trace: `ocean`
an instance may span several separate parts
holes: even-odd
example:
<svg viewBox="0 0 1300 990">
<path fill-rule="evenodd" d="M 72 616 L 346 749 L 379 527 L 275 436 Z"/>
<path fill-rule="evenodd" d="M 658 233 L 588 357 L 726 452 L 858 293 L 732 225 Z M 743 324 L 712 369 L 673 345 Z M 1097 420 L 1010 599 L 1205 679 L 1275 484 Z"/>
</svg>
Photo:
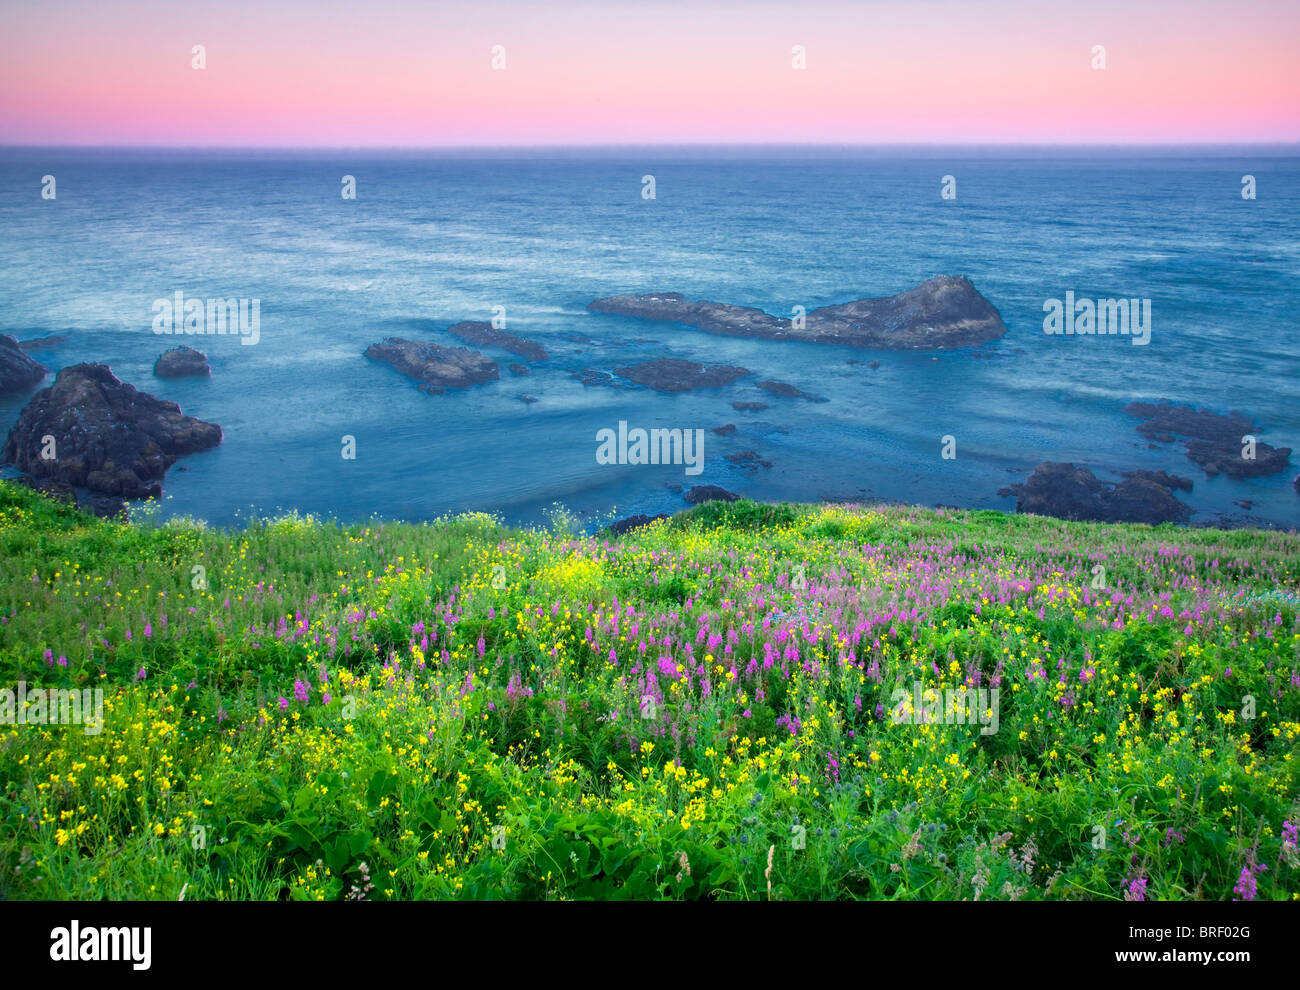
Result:
<svg viewBox="0 0 1300 990">
<path fill-rule="evenodd" d="M 557 502 L 589 524 L 635 513 L 675 512 L 686 504 L 672 485 L 714 484 L 759 500 L 877 499 L 1014 511 L 1014 499 L 996 494 L 1044 461 L 1073 461 L 1112 481 L 1120 470 L 1161 469 L 1194 479 L 1193 521 L 1296 527 L 1300 520 L 1295 468 L 1262 479 L 1207 478 L 1177 444 L 1151 449 L 1123 405 L 1162 398 L 1251 414 L 1263 442 L 1300 449 L 1300 155 L 1293 149 L 965 149 L 631 148 L 329 153 L 62 149 L 0 148 L 0 334 L 67 339 L 33 355 L 51 370 L 88 360 L 224 429 L 221 447 L 181 459 L 164 480 L 163 514 L 198 516 L 217 526 L 294 511 L 345 520 L 430 518 L 481 509 L 516 524 L 542 521 Z M 776 313 L 901 292 L 936 274 L 966 275 L 1002 314 L 1007 336 L 977 352 L 893 352 L 715 336 L 696 329 L 586 311 L 596 297 L 662 290 Z M 552 357 L 541 363 L 482 347 L 501 364 L 502 380 L 437 396 L 362 352 L 390 334 L 465 347 L 445 331 L 457 321 L 489 319 L 504 306 L 508 330 L 544 345 Z M 1042 331 L 1045 301 L 1077 296 L 1151 299 L 1151 342 L 1136 347 L 1130 338 L 1049 336 Z M 736 384 L 678 394 L 584 386 L 569 375 L 671 356 L 754 371 Z M 186 297 L 259 299 L 259 342 L 249 347 L 236 336 L 155 335 L 153 303 L 180 290 Z M 627 427 L 704 429 L 704 469 L 597 463 L 598 431 Z M 151 372 L 158 354 L 183 342 L 204 351 L 214 371 L 210 379 L 159 380 Z M 753 387 L 765 377 L 791 383 L 828 402 L 775 397 Z M 7 432 L 32 393 L 0 397 L 0 431 Z M 746 471 L 725 457 L 746 449 L 773 464 Z M 41 199 L 44 174 L 56 176 L 57 199 Z M 740 413 L 732 401 L 766 401 L 768 410 Z M 356 177 L 356 200 L 340 197 L 342 176 Z M 1245 174 L 1255 176 L 1257 199 L 1241 197 Z M 343 436 L 355 437 L 356 459 L 341 457 Z M 944 175 L 955 179 L 956 199 L 941 198 Z M 955 440 L 956 458 L 941 457 L 944 436 Z M 654 176 L 655 199 L 642 198 L 645 175 Z M 509 362 L 530 364 L 528 377 L 507 371 Z"/>
</svg>

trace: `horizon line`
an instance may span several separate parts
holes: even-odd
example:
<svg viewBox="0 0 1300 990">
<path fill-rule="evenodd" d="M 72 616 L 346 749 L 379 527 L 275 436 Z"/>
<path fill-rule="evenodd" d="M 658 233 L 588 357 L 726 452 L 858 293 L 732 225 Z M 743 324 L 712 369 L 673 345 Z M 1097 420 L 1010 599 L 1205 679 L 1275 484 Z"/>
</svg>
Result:
<svg viewBox="0 0 1300 990">
<path fill-rule="evenodd" d="M 1019 141 L 893 141 L 867 142 L 796 141 L 784 142 L 752 141 L 713 142 L 693 141 L 505 143 L 491 144 L 460 143 L 454 144 L 243 144 L 59 143 L 36 144 L 0 141 L 0 150 L 127 150 L 178 151 L 419 151 L 605 149 L 836 149 L 949 148 L 1116 149 L 1173 148 L 1300 148 L 1300 137 L 1292 140 L 1176 141 L 1041 142 Z"/>
</svg>

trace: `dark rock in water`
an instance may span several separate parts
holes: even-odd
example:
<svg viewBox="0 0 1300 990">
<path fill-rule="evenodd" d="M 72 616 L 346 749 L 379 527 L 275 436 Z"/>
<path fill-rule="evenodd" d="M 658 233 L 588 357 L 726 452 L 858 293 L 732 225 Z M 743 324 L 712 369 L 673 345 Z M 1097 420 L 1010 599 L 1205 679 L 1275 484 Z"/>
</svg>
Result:
<svg viewBox="0 0 1300 990">
<path fill-rule="evenodd" d="M 593 387 L 622 387 L 609 373 L 585 369 L 573 372 L 568 377 L 580 381 L 584 386 Z"/>
<path fill-rule="evenodd" d="M 448 332 L 459 338 L 477 346 L 501 348 L 531 360 L 545 360 L 549 358 L 547 351 L 540 344 L 506 331 L 494 328 L 489 322 L 475 321 L 465 321 L 449 327 Z"/>
<path fill-rule="evenodd" d="M 724 436 L 730 435 L 736 433 L 736 428 L 735 424 L 727 424 L 723 426 L 712 428 L 712 432 L 719 435 Z"/>
<path fill-rule="evenodd" d="M 732 401 L 731 406 L 738 411 L 760 411 L 770 408 L 767 404 L 759 402 Z"/>
<path fill-rule="evenodd" d="M 364 354 L 368 357 L 388 363 L 402 373 L 427 385 L 431 393 L 446 388 L 463 388 L 499 379 L 499 369 L 496 362 L 473 350 L 412 341 L 396 337 L 389 337 L 379 343 L 371 345 Z"/>
<path fill-rule="evenodd" d="M 1193 491 L 1193 483 L 1192 479 L 1170 474 L 1162 470 L 1135 470 L 1122 472 L 1123 477 L 1148 480 L 1171 490 L 1178 489 L 1188 491 Z"/>
<path fill-rule="evenodd" d="M 36 394 L 23 411 L 0 452 L 0 461 L 12 463 L 32 478 L 88 487 L 98 493 L 134 498 L 160 495 L 164 473 L 180 456 L 214 447 L 222 441 L 220 426 L 183 415 L 178 404 L 154 397 L 118 380 L 107 365 L 81 364 L 61 369 L 51 387 Z M 42 457 L 47 435 L 53 438 L 54 457 L 48 460 Z"/>
<path fill-rule="evenodd" d="M 879 361 L 873 361 L 869 363 L 868 367 L 872 369 L 877 369 L 881 366 Z"/>
<path fill-rule="evenodd" d="M 876 349 L 926 350 L 976 346 L 1000 338 L 1007 332 L 998 312 L 965 277 L 942 275 L 898 295 L 818 308 L 807 312 L 803 329 L 795 329 L 790 319 L 770 315 L 758 309 L 705 301 L 690 302 L 680 292 L 616 296 L 594 300 L 587 308 L 592 311 L 683 323 L 712 333 L 753 338 L 811 342 Z"/>
<path fill-rule="evenodd" d="M 776 395 L 791 398 L 803 398 L 815 402 L 826 402 L 830 400 L 809 394 L 791 384 L 775 381 L 763 381 L 757 383 L 757 387 Z"/>
<path fill-rule="evenodd" d="M 680 494 L 683 490 L 683 486 L 680 484 L 672 483 L 668 483 L 664 486 L 669 491 Z"/>
<path fill-rule="evenodd" d="M 187 346 L 179 346 L 163 353 L 155 363 L 154 374 L 159 377 L 172 378 L 190 376 L 211 376 L 211 369 L 204 354 Z"/>
<path fill-rule="evenodd" d="M 662 358 L 634 366 L 614 369 L 618 375 L 631 381 L 660 391 L 671 392 L 684 392 L 695 388 L 725 386 L 751 373 L 746 369 L 733 366 L 707 366 L 681 359 L 671 358 Z"/>
<path fill-rule="evenodd" d="M 1254 503 L 1249 499 L 1243 499 L 1239 500 L 1234 500 L 1234 503 L 1243 509 L 1248 511 L 1252 509 Z"/>
<path fill-rule="evenodd" d="M 1232 441 L 1191 440 L 1187 446 L 1187 457 L 1205 469 L 1206 474 L 1212 477 L 1220 473 L 1236 478 L 1263 476 L 1283 471 L 1288 467 L 1291 448 L 1275 448 L 1261 440 L 1254 443 L 1254 457 L 1249 459 L 1242 454 L 1247 449 L 1239 439 Z"/>
<path fill-rule="evenodd" d="M 561 338 L 575 343 L 598 343 L 592 338 L 584 335 L 572 333 L 566 333 L 561 335 Z"/>
<path fill-rule="evenodd" d="M 1177 436 L 1190 438 L 1186 448 L 1187 457 L 1202 467 L 1210 478 L 1221 473 L 1236 478 L 1263 476 L 1285 470 L 1289 463 L 1290 448 L 1277 448 L 1256 439 L 1252 459 L 1242 455 L 1248 450 L 1244 437 L 1255 436 L 1260 428 L 1251 418 L 1237 411 L 1222 414 L 1162 400 L 1159 404 L 1132 402 L 1125 406 L 1125 411 L 1144 420 L 1136 429 L 1149 439 L 1166 443 L 1173 442 Z"/>
<path fill-rule="evenodd" d="M 653 516 L 641 514 L 631 516 L 611 524 L 609 528 L 614 535 L 623 535 L 633 530 L 650 524 L 658 520 L 670 518 L 667 514 L 660 513 Z"/>
<path fill-rule="evenodd" d="M 1152 524 L 1189 521 L 1192 509 L 1173 496 L 1165 486 L 1144 478 L 1130 478 L 1117 485 L 1099 481 L 1090 470 L 1069 463 L 1045 462 L 1039 464 L 1026 482 L 1002 491 L 1016 495 L 1016 512 L 1058 517 L 1063 519 L 1108 522 L 1138 522 Z"/>
<path fill-rule="evenodd" d="M 741 496 L 714 485 L 706 485 L 702 486 L 694 486 L 685 493 L 685 500 L 692 505 L 696 505 L 711 501 L 737 501 Z"/>
<path fill-rule="evenodd" d="M 532 404 L 537 402 L 539 400 L 537 398 L 529 395 L 518 395 L 519 400 L 527 404 Z"/>
<path fill-rule="evenodd" d="M 14 337 L 0 334 L 0 394 L 28 388 L 42 381 L 46 373 L 46 369 L 27 355 Z"/>
<path fill-rule="evenodd" d="M 850 359 L 846 361 L 846 365 L 855 366 L 859 366 L 863 363 L 861 361 L 854 359 Z"/>
<path fill-rule="evenodd" d="M 531 370 L 527 366 L 516 363 L 512 363 L 507 366 L 511 372 L 516 375 L 527 375 L 531 374 Z"/>
<path fill-rule="evenodd" d="M 40 338 L 36 338 L 20 342 L 19 345 L 24 351 L 30 353 L 34 351 L 38 351 L 52 349 L 67 342 L 67 338 L 55 335 Z"/>
<path fill-rule="evenodd" d="M 1168 399 L 1157 403 L 1130 402 L 1124 408 L 1127 413 L 1144 420 L 1136 429 L 1142 436 L 1169 443 L 1174 435 L 1213 441 L 1234 441 L 1240 445 L 1242 436 L 1255 433 L 1258 428 L 1247 416 L 1234 412 L 1226 416 L 1207 409 L 1197 409 L 1191 406 L 1173 404 Z"/>
<path fill-rule="evenodd" d="M 739 466 L 752 470 L 758 467 L 771 468 L 772 462 L 762 459 L 754 450 L 747 450 L 726 455 L 728 461 Z"/>
</svg>

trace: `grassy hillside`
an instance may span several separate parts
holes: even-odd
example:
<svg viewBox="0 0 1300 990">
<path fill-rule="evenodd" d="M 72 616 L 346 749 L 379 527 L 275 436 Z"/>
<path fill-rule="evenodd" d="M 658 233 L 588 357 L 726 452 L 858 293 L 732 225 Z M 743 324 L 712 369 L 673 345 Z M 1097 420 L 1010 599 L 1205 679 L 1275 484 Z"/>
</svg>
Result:
<svg viewBox="0 0 1300 990">
<path fill-rule="evenodd" d="M 182 522 L 125 526 L 95 519 L 0 482 L 0 688 L 104 688 L 104 731 L 73 725 L 0 725 L 0 898 L 227 898 L 879 898 L 1300 899 L 1296 836 L 1300 727 L 1300 535 L 1092 525 L 980 512 L 713 503 L 618 539 L 508 529 L 481 515 L 416 525 L 339 526 L 290 517 L 225 533 Z M 995 691 L 970 725 L 909 710 L 919 691 L 968 685 Z"/>
</svg>

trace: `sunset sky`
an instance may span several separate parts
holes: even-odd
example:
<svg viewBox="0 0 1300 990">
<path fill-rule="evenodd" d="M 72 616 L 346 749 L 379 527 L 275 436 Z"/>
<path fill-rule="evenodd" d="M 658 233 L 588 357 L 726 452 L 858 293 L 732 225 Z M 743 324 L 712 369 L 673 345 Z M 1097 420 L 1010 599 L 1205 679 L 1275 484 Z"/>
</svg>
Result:
<svg viewBox="0 0 1300 990">
<path fill-rule="evenodd" d="M 1203 143 L 1300 141 L 1300 3 L 1295 0 L 961 0 L 719 2 L 715 0 L 476 2 L 222 0 L 218 2 L 0 1 L 0 144 L 359 147 L 661 143 Z M 206 46 L 206 69 L 191 68 L 193 45 Z M 806 48 L 806 70 L 791 68 L 794 45 Z M 1105 46 L 1106 69 L 1092 69 L 1093 45 Z M 495 45 L 505 46 L 506 70 L 491 68 Z"/>
</svg>

